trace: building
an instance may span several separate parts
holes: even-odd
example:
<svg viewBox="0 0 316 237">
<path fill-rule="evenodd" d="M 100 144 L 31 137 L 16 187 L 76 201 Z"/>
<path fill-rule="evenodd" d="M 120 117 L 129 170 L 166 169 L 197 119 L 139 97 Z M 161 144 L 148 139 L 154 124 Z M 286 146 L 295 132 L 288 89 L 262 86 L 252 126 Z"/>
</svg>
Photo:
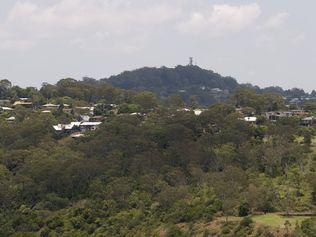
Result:
<svg viewBox="0 0 316 237">
<path fill-rule="evenodd" d="M 105 116 L 94 116 L 92 117 L 87 121 L 92 122 L 103 122 L 105 120 Z"/>
<path fill-rule="evenodd" d="M 201 115 L 204 110 L 200 109 L 195 109 L 194 112 L 195 115 L 197 116 Z"/>
<path fill-rule="evenodd" d="M 257 121 L 257 117 L 244 117 L 244 121 L 248 122 L 249 123 L 255 124 Z"/>
<path fill-rule="evenodd" d="M 61 133 L 67 133 L 65 134 L 69 133 L 69 134 L 73 132 L 78 131 L 80 130 L 80 126 L 81 122 L 72 122 L 69 124 L 62 124 L 54 125 L 53 128 L 56 132 Z"/>
<path fill-rule="evenodd" d="M 101 122 L 82 122 L 80 125 L 80 130 L 81 132 L 92 131 L 99 129 L 97 128 L 103 123 Z"/>
<path fill-rule="evenodd" d="M 266 112 L 265 115 L 266 118 L 271 121 L 276 121 L 282 118 L 286 118 L 291 117 L 293 116 L 293 112 L 289 111 L 273 111 L 269 112 Z"/>
<path fill-rule="evenodd" d="M 81 138 L 86 136 L 82 133 L 80 132 L 76 132 L 74 133 L 73 133 L 69 136 L 72 138 L 76 139 Z"/>
<path fill-rule="evenodd" d="M 93 131 L 98 129 L 98 127 L 103 123 L 101 122 L 72 122 L 69 124 L 61 124 L 53 125 L 53 128 L 57 134 L 64 135 L 72 134 L 77 133 L 77 134 L 86 132 L 87 131 Z"/>
<path fill-rule="evenodd" d="M 20 106 L 22 106 L 28 108 L 32 108 L 33 107 L 33 103 L 31 102 L 29 102 L 21 100 L 20 101 L 16 101 L 14 102 L 13 107 Z"/>
<path fill-rule="evenodd" d="M 300 120 L 300 125 L 310 127 L 308 126 L 313 126 L 315 124 L 316 118 L 313 116 L 309 116 L 311 117 L 305 117 Z"/>
<path fill-rule="evenodd" d="M 10 123 L 15 121 L 17 119 L 13 116 L 6 119 L 6 121 Z"/>
<path fill-rule="evenodd" d="M 14 109 L 13 108 L 5 107 L 0 107 L 0 113 L 9 112 L 13 111 Z"/>
<path fill-rule="evenodd" d="M 45 110 L 56 110 L 61 106 L 59 105 L 49 103 L 47 104 L 42 105 L 42 108 Z"/>
</svg>

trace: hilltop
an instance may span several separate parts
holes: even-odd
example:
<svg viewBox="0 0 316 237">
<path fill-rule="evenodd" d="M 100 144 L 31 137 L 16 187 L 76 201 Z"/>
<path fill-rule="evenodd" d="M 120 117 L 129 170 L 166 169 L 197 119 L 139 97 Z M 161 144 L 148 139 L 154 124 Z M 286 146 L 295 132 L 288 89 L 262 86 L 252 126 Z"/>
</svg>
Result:
<svg viewBox="0 0 316 237">
<path fill-rule="evenodd" d="M 234 90 L 241 85 L 232 77 L 224 77 L 219 74 L 212 71 L 203 69 L 197 66 L 178 66 L 174 68 L 163 67 L 159 68 L 146 67 L 132 71 L 126 71 L 120 74 L 105 79 L 101 79 L 101 81 L 123 89 L 141 91 L 145 91 L 145 90 L 153 92 L 162 99 L 173 94 L 180 94 L 185 101 L 189 101 L 191 97 L 195 99 L 201 104 L 211 104 L 217 102 L 224 101 L 233 90 Z"/>
<path fill-rule="evenodd" d="M 204 69 L 198 66 L 183 66 L 179 65 L 174 68 L 169 68 L 164 66 L 159 68 L 151 67 L 145 67 L 130 71 L 125 71 L 120 74 L 101 79 L 99 83 L 107 83 L 115 87 L 127 90 L 142 91 L 149 91 L 153 92 L 159 97 L 163 99 L 171 95 L 177 94 L 180 95 L 185 102 L 189 102 L 193 100 L 202 105 L 207 105 L 225 101 L 230 97 L 237 88 L 250 88 L 254 90 L 258 93 L 276 93 L 281 95 L 289 102 L 303 102 L 307 100 L 315 100 L 316 96 L 316 92 L 314 91 L 310 94 L 299 88 L 295 88 L 286 90 L 280 87 L 271 86 L 266 88 L 262 88 L 249 84 L 243 84 L 238 82 L 235 78 L 228 76 L 223 76 L 211 70 Z"/>
</svg>

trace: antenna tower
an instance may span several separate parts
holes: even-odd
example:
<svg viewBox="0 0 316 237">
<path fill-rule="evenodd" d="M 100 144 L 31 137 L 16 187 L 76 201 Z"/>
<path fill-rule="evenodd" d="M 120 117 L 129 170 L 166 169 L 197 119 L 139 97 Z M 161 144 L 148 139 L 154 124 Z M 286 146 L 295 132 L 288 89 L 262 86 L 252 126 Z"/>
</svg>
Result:
<svg viewBox="0 0 316 237">
<path fill-rule="evenodd" d="M 189 66 L 193 66 L 193 57 L 190 57 L 189 60 Z"/>
</svg>

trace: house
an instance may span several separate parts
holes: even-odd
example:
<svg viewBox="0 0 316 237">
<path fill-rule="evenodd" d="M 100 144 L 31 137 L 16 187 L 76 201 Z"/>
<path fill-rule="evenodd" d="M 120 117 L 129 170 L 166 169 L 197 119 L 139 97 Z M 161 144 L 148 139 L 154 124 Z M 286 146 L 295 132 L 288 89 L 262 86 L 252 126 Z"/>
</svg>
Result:
<svg viewBox="0 0 316 237">
<path fill-rule="evenodd" d="M 80 132 L 74 132 L 76 133 L 72 133 L 70 136 L 70 137 L 75 139 L 85 137 L 85 134 L 84 134 Z"/>
<path fill-rule="evenodd" d="M 91 118 L 89 115 L 88 115 L 82 114 L 84 115 L 79 115 L 79 121 L 84 122 L 89 122 Z"/>
<path fill-rule="evenodd" d="M 195 109 L 194 112 L 195 115 L 197 116 L 201 115 L 204 110 L 200 109 Z"/>
<path fill-rule="evenodd" d="M 289 112 L 291 112 L 293 116 L 307 116 L 308 114 L 309 113 L 304 110 L 292 110 Z"/>
<path fill-rule="evenodd" d="M 103 123 L 101 122 L 82 122 L 80 125 L 80 130 L 81 132 L 92 131 L 99 129 L 97 128 Z"/>
<path fill-rule="evenodd" d="M 53 125 L 53 129 L 59 134 L 71 134 L 71 137 L 81 137 L 83 136 L 78 134 L 80 133 L 83 133 L 87 131 L 93 131 L 98 129 L 99 125 L 103 124 L 101 123 L 103 122 L 72 122 L 69 124 L 61 124 Z"/>
<path fill-rule="evenodd" d="M 187 108 L 183 108 L 181 109 L 177 109 L 178 112 L 187 112 L 191 111 L 191 110 Z"/>
<path fill-rule="evenodd" d="M 80 129 L 82 132 L 89 131 L 93 131 L 97 129 L 98 129 L 98 127 L 103 123 L 101 122 L 82 122 L 80 125 Z"/>
<path fill-rule="evenodd" d="M 254 124 L 257 122 L 257 117 L 244 117 L 244 121 Z"/>
<path fill-rule="evenodd" d="M 62 133 L 70 133 L 75 131 L 79 131 L 80 126 L 81 122 L 72 122 L 69 124 L 63 124 L 53 125 L 53 129 L 57 132 Z"/>
<path fill-rule="evenodd" d="M 309 116 L 311 117 L 305 117 L 300 120 L 300 125 L 309 127 L 310 126 L 314 125 L 316 120 L 316 118 L 313 116 Z"/>
<path fill-rule="evenodd" d="M 49 110 L 44 110 L 40 112 L 46 114 L 48 114 L 52 112 Z"/>
<path fill-rule="evenodd" d="M 14 109 L 7 107 L 0 107 L 0 113 L 9 112 L 13 111 Z"/>
<path fill-rule="evenodd" d="M 29 102 L 22 100 L 18 101 L 15 101 L 13 105 L 13 107 L 20 106 L 26 107 L 27 108 L 31 108 L 33 107 L 33 103 L 31 102 Z"/>
<path fill-rule="evenodd" d="M 45 110 L 54 110 L 59 108 L 61 106 L 59 105 L 49 103 L 47 104 L 42 105 L 42 108 Z"/>
<path fill-rule="evenodd" d="M 271 121 L 276 121 L 282 118 L 292 117 L 293 115 L 293 113 L 289 111 L 272 111 L 270 112 L 266 112 L 265 115 L 266 118 Z"/>
<path fill-rule="evenodd" d="M 13 116 L 8 118 L 5 120 L 8 122 L 13 122 L 17 119 Z"/>
<path fill-rule="evenodd" d="M 130 113 L 130 115 L 135 116 L 142 116 L 142 113 L 136 112 L 132 113 Z"/>
<path fill-rule="evenodd" d="M 105 118 L 104 116 L 94 116 L 92 117 L 87 121 L 92 122 L 102 122 L 106 119 Z"/>
<path fill-rule="evenodd" d="M 219 88 L 213 88 L 212 87 L 211 92 L 215 93 L 219 93 L 223 91 Z"/>
<path fill-rule="evenodd" d="M 25 102 L 29 101 L 29 98 L 25 97 L 19 98 L 20 101 L 24 101 Z"/>
</svg>

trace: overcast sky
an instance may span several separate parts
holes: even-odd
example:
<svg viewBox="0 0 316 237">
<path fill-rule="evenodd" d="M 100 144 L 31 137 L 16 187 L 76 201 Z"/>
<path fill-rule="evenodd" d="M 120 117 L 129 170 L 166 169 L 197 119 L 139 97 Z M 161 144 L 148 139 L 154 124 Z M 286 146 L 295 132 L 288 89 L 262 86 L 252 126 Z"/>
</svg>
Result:
<svg viewBox="0 0 316 237">
<path fill-rule="evenodd" d="M 262 86 L 279 85 L 285 88 L 300 87 L 309 91 L 316 88 L 316 80 L 314 71 L 316 67 L 316 26 L 316 0 L 172 0 L 0 0 L 0 78 L 6 78 L 21 86 L 40 86 L 43 81 L 53 83 L 62 78 L 69 77 L 80 79 L 84 76 L 99 78 L 145 66 L 172 66 L 188 64 L 188 56 L 193 56 L 198 66 L 235 77 L 239 82 L 247 82 Z"/>
</svg>

